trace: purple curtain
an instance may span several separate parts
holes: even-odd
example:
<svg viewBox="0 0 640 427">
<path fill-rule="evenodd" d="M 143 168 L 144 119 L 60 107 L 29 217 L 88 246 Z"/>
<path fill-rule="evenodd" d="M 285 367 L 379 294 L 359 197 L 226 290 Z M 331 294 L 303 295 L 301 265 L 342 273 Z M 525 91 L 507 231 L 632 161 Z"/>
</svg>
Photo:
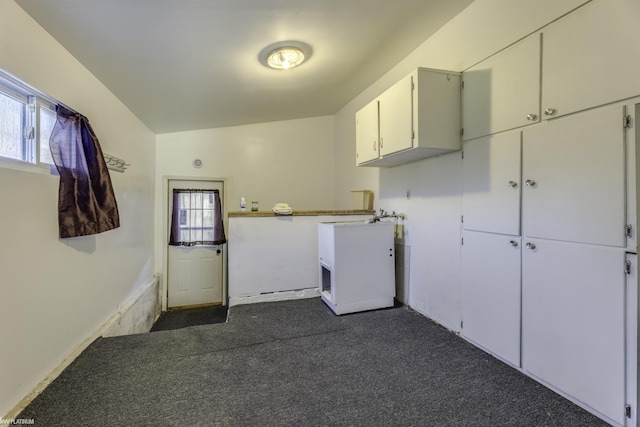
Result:
<svg viewBox="0 0 640 427">
<path fill-rule="evenodd" d="M 195 189 L 173 189 L 173 204 L 169 245 L 178 246 L 219 245 L 226 242 L 219 191 L 215 190 Z"/>
<path fill-rule="evenodd" d="M 75 237 L 96 234 L 119 227 L 119 215 L 110 177 L 98 140 L 86 117 L 58 104 L 56 108 L 57 119 L 50 138 L 51 153 L 60 177 L 58 206 L 59 232 L 61 238 Z"/>
</svg>

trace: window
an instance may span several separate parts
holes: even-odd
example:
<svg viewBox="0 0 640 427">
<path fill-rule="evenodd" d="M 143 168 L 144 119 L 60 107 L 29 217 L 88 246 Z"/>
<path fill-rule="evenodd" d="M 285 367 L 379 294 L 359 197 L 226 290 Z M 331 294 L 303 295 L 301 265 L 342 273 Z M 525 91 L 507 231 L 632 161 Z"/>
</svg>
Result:
<svg viewBox="0 0 640 427">
<path fill-rule="evenodd" d="M 223 225 L 220 199 L 218 190 L 191 189 L 173 189 L 173 203 L 172 222 L 170 238 L 170 245 L 179 246 L 212 245 L 218 245 L 226 242 Z"/>
<path fill-rule="evenodd" d="M 18 80 L 0 70 L 0 157 L 12 159 L 31 164 L 43 164 L 54 165 L 49 148 L 49 137 L 56 121 L 55 101 L 37 92 Z"/>
</svg>

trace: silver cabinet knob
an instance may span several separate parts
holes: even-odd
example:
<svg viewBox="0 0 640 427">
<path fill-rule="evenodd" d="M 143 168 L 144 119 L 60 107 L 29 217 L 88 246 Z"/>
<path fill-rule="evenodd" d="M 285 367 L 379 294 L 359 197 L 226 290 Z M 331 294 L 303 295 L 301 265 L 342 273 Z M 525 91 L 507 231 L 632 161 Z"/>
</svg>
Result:
<svg viewBox="0 0 640 427">
<path fill-rule="evenodd" d="M 535 243 L 529 242 L 526 244 L 526 248 L 529 249 L 533 250 L 537 248 L 536 247 Z"/>
<path fill-rule="evenodd" d="M 528 114 L 526 118 L 527 118 L 528 121 L 536 121 L 538 118 L 537 114 Z"/>
<path fill-rule="evenodd" d="M 548 116 L 552 116 L 556 114 L 556 109 L 552 108 L 546 108 L 544 112 L 545 115 Z"/>
<path fill-rule="evenodd" d="M 510 243 L 513 247 L 518 247 L 518 242 L 515 240 L 511 240 Z"/>
<path fill-rule="evenodd" d="M 536 186 L 536 182 L 533 180 L 526 180 L 525 183 L 528 187 L 534 187 Z"/>
<path fill-rule="evenodd" d="M 513 181 L 509 181 L 508 184 L 509 187 L 513 188 L 517 188 L 518 186 L 517 182 Z"/>
</svg>

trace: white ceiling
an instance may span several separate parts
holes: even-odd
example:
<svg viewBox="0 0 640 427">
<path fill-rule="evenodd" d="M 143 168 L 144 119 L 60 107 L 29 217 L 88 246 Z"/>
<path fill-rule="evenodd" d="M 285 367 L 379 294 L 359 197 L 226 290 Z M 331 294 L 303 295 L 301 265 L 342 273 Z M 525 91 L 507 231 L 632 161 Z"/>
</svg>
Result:
<svg viewBox="0 0 640 427">
<path fill-rule="evenodd" d="M 154 132 L 159 133 L 274 121 L 334 114 L 474 0 L 15 0 L 18 4 L 95 75 Z M 308 44 L 314 49 L 310 60 L 298 68 L 286 71 L 266 69 L 258 60 L 259 52 L 268 45 L 285 40 L 297 40 Z"/>
</svg>

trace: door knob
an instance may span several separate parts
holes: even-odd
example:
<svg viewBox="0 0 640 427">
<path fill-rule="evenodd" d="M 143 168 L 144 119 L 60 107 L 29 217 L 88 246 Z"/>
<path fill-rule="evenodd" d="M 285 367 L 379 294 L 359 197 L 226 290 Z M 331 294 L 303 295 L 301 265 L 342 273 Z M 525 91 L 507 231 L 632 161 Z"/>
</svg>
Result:
<svg viewBox="0 0 640 427">
<path fill-rule="evenodd" d="M 513 247 L 518 247 L 518 242 L 515 240 L 511 240 L 510 243 Z"/>
<path fill-rule="evenodd" d="M 526 118 L 528 119 L 526 120 L 533 121 L 537 120 L 538 116 L 535 114 L 528 114 Z"/>
<path fill-rule="evenodd" d="M 535 243 L 529 242 L 526 244 L 526 248 L 529 249 L 533 250 L 537 248 L 536 247 Z"/>
<path fill-rule="evenodd" d="M 528 187 L 534 187 L 536 186 L 536 182 L 533 180 L 526 180 L 525 183 Z"/>
<path fill-rule="evenodd" d="M 509 181 L 508 184 L 509 187 L 513 188 L 517 188 L 518 185 L 517 182 L 513 181 Z"/>
<path fill-rule="evenodd" d="M 553 108 L 546 108 L 544 112 L 545 115 L 548 116 L 552 116 L 556 114 L 556 110 Z"/>
</svg>

